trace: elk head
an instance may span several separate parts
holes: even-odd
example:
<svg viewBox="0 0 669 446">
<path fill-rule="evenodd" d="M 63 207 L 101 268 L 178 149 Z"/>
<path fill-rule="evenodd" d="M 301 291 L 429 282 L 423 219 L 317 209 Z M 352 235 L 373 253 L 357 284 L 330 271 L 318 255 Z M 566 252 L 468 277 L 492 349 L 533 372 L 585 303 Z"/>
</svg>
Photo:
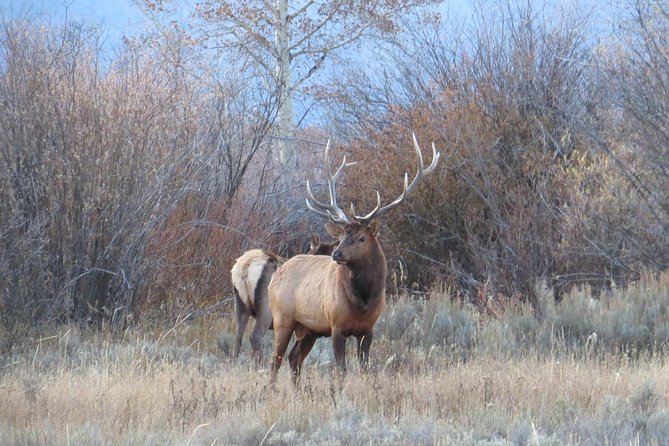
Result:
<svg viewBox="0 0 669 446">
<path fill-rule="evenodd" d="M 325 255 L 330 256 L 335 249 L 339 241 L 335 241 L 330 243 L 323 242 L 318 234 L 313 234 L 310 240 L 310 248 L 308 254 L 313 255 Z"/>
<path fill-rule="evenodd" d="M 373 253 L 371 251 L 375 250 L 376 240 L 380 226 L 377 220 L 373 220 L 369 225 L 364 225 L 356 222 L 348 224 L 344 227 L 329 223 L 325 225 L 327 230 L 330 235 L 339 240 L 339 246 L 332 253 L 332 257 L 338 264 L 349 265 L 357 265 L 365 262 L 365 260 L 370 258 Z"/>
</svg>

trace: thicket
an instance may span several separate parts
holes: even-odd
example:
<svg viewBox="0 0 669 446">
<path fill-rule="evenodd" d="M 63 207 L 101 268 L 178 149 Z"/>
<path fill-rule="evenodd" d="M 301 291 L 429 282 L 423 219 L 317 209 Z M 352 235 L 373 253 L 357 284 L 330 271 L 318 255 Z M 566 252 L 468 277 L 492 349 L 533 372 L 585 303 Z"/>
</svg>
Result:
<svg viewBox="0 0 669 446">
<path fill-rule="evenodd" d="M 277 98 L 252 62 L 234 53 L 213 60 L 177 27 L 164 29 L 160 36 L 127 38 L 112 57 L 101 48 L 101 31 L 72 22 L 60 27 L 23 21 L 5 22 L 0 37 L 0 305 L 4 330 L 11 333 L 23 322 L 110 320 L 123 325 L 133 318 L 175 314 L 211 305 L 230 297 L 229 268 L 245 248 L 264 247 L 288 255 L 303 251 L 312 231 L 321 231 L 321 223 L 303 208 L 304 179 L 322 177 L 321 155 L 326 135 L 334 137 L 333 162 L 347 151 L 358 164 L 350 167 L 340 185 L 341 205 L 353 200 L 359 209 L 373 206 L 377 188 L 387 200 L 400 194 L 402 174 L 415 168 L 410 133 L 415 132 L 428 159 L 432 140 L 443 155 L 441 165 L 402 206 L 383 220 L 382 240 L 392 271 L 389 289 L 425 288 L 442 281 L 485 310 L 491 299 L 527 299 L 541 309 L 536 283 L 543 280 L 559 299 L 568 288 L 588 284 L 595 292 L 637 280 L 645 270 L 666 270 L 669 258 L 667 150 L 669 146 L 667 44 L 669 8 L 664 2 L 632 2 L 611 39 L 591 39 L 592 19 L 588 14 L 500 4 L 493 9 L 480 9 L 469 23 L 421 21 L 409 16 L 396 41 L 378 45 L 380 68 L 359 71 L 346 64 L 350 77 L 337 72 L 330 87 L 315 96 L 327 119 L 321 127 L 300 130 L 300 172 L 282 172 L 272 150 Z"/>
<path fill-rule="evenodd" d="M 3 28 L 0 73 L 0 258 L 0 291 L 3 323 L 11 329 L 16 321 L 110 320 L 123 325 L 136 309 L 177 299 L 181 306 L 195 307 L 208 298 L 218 300 L 227 288 L 229 263 L 248 243 L 274 245 L 271 221 L 282 212 L 273 198 L 263 134 L 272 123 L 275 106 L 271 97 L 252 98 L 252 93 L 235 87 L 246 74 L 231 66 L 230 73 L 212 74 L 197 62 L 196 52 L 178 33 L 164 38 L 127 39 L 115 57 L 103 57 L 99 30 L 72 23 L 60 28 L 15 21 Z M 242 193 L 238 190 L 245 179 L 252 185 Z"/>
<path fill-rule="evenodd" d="M 410 135 L 415 130 L 426 154 L 432 140 L 445 156 L 437 177 L 424 182 L 420 192 L 387 220 L 386 245 L 390 255 L 408 267 L 408 282 L 428 283 L 438 278 L 465 292 L 473 299 L 495 295 L 525 297 L 537 307 L 536 278 L 544 278 L 558 299 L 571 287 L 589 285 L 594 293 L 638 279 L 643 270 L 666 270 L 668 258 L 666 159 L 667 138 L 667 50 L 665 29 L 669 23 L 666 3 L 632 2 L 621 31 L 607 40 L 591 37 L 592 17 L 580 10 L 567 11 L 502 3 L 478 13 L 474 26 L 445 26 L 438 34 L 429 26 L 408 27 L 401 46 L 386 51 L 392 62 L 381 78 L 355 70 L 338 93 L 336 107 L 351 135 L 351 151 L 374 168 L 348 177 L 348 190 L 379 189 L 391 196 L 401 187 L 400 177 L 406 169 L 414 169 Z"/>
<path fill-rule="evenodd" d="M 82 319 L 104 314 L 110 318 L 135 304 L 140 290 L 157 265 L 146 257 L 152 233 L 170 212 L 174 204 L 192 184 L 192 171 L 186 151 L 193 125 L 192 88 L 179 72 L 157 64 L 149 54 L 130 47 L 103 71 L 98 31 L 74 24 L 58 29 L 18 21 L 4 27 L 2 37 L 2 68 L 0 88 L 3 106 L 0 110 L 0 149 L 2 156 L 0 182 L 2 313 L 6 323 L 16 320 L 47 321 L 67 318 Z"/>
</svg>

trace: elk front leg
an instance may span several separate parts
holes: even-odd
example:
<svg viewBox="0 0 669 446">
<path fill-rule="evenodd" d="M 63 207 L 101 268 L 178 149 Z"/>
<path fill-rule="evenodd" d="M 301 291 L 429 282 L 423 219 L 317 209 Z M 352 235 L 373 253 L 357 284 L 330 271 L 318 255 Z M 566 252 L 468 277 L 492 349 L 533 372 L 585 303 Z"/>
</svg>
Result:
<svg viewBox="0 0 669 446">
<path fill-rule="evenodd" d="M 370 348 L 373 338 L 373 333 L 370 329 L 370 331 L 362 335 L 357 336 L 357 350 L 358 358 L 360 362 L 360 366 L 363 370 L 367 368 L 369 357 L 369 352 Z"/>
<path fill-rule="evenodd" d="M 341 331 L 337 330 L 333 330 L 332 335 L 332 340 L 335 360 L 340 372 L 344 373 L 346 372 L 345 357 L 345 351 L 346 337 Z"/>
<path fill-rule="evenodd" d="M 301 372 L 302 363 L 313 347 L 317 339 L 313 334 L 307 334 L 304 338 L 296 342 L 289 355 L 289 360 L 291 368 L 293 372 L 293 379 L 294 383 L 297 383 L 297 379 Z"/>
<path fill-rule="evenodd" d="M 276 320 L 274 322 L 275 338 L 274 357 L 270 377 L 270 381 L 274 384 L 279 369 L 282 363 L 284 355 L 293 332 L 294 328 L 294 324 L 288 325 L 284 325 L 278 324 Z"/>
</svg>

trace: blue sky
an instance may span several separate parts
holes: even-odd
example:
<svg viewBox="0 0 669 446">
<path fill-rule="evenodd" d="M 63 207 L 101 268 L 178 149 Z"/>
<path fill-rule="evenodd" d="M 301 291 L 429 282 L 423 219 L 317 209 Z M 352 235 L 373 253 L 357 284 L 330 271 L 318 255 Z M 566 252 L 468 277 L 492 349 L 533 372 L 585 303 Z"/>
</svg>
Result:
<svg viewBox="0 0 669 446">
<path fill-rule="evenodd" d="M 143 20 L 142 13 L 132 0 L 0 0 L 0 9 L 5 17 L 9 15 L 19 16 L 27 14 L 47 18 L 64 19 L 66 12 L 72 18 L 79 20 L 83 19 L 97 21 L 105 25 L 116 27 L 132 26 L 135 22 Z"/>
<path fill-rule="evenodd" d="M 55 21 L 56 23 L 67 19 L 100 25 L 108 34 L 109 42 L 118 42 L 124 34 L 131 35 L 147 25 L 147 19 L 132 0 L 0 0 L 0 15 L 5 19 L 27 17 Z"/>
<path fill-rule="evenodd" d="M 94 24 L 100 24 L 108 33 L 110 42 L 119 41 L 124 34 L 131 35 L 148 25 L 148 20 L 132 0 L 0 0 L 0 14 L 4 19 L 22 17 L 41 18 L 59 21 L 65 20 L 67 14 L 68 19 Z M 471 13 L 472 8 L 471 1 L 465 0 L 450 0 L 443 5 L 451 11 Z M 184 8 L 184 16 L 189 4 L 193 4 L 196 0 L 181 0 Z"/>
<path fill-rule="evenodd" d="M 139 29 L 147 25 L 147 19 L 135 4 L 133 0 L 0 0 L 0 16 L 5 19 L 25 16 L 50 18 L 57 21 L 65 19 L 66 15 L 71 19 L 95 23 L 102 25 L 109 33 L 111 40 L 116 40 L 124 34 L 134 34 Z M 442 6 L 443 11 L 465 16 L 473 13 L 475 1 L 471 0 L 446 0 Z M 603 6 L 605 10 L 613 8 L 617 0 L 548 0 L 549 3 L 567 5 L 577 3 L 584 5 L 594 5 Z M 185 13 L 196 0 L 181 0 Z"/>
</svg>

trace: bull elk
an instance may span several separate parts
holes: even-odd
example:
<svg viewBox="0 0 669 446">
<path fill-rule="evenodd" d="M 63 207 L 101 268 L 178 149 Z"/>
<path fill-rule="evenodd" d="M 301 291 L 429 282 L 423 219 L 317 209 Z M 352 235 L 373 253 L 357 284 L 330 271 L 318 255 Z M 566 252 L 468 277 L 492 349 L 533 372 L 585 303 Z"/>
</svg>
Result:
<svg viewBox="0 0 669 446">
<path fill-rule="evenodd" d="M 237 358 L 241 349 L 242 339 L 250 317 L 255 318 L 255 325 L 249 338 L 254 356 L 258 362 L 262 359 L 261 348 L 262 340 L 265 334 L 271 327 L 272 317 L 267 294 L 268 285 L 272 276 L 278 267 L 284 263 L 286 259 L 269 251 L 258 249 L 253 249 L 246 252 L 236 260 L 231 270 L 235 307 L 235 320 L 237 327 L 233 350 L 233 356 Z M 311 236 L 309 255 L 330 255 L 336 247 L 336 243 L 323 243 L 317 233 Z"/>
<path fill-rule="evenodd" d="M 312 348 L 317 338 L 331 336 L 336 364 L 341 372 L 345 372 L 345 344 L 347 336 L 355 336 L 357 340 L 357 355 L 362 368 L 366 367 L 373 335 L 373 328 L 385 305 L 385 288 L 387 269 L 385 257 L 377 238 L 379 230 L 378 218 L 400 204 L 424 176 L 435 170 L 440 154 L 432 144 L 432 161 L 428 168 L 424 167 L 421 150 L 414 134 L 413 140 L 418 166 L 417 173 L 410 185 L 405 173 L 403 192 L 398 198 L 382 207 L 380 195 L 377 190 L 377 205 L 371 212 L 362 216 L 357 215 L 352 205 L 353 222 L 337 204 L 336 180 L 347 165 L 345 156 L 341 165 L 333 175 L 329 165 L 329 141 L 325 151 L 325 166 L 328 177 L 330 204 L 315 199 L 307 180 L 307 207 L 313 212 L 330 220 L 325 226 L 330 235 L 339 240 L 339 244 L 330 257 L 298 255 L 290 259 L 277 270 L 269 284 L 269 297 L 275 335 L 274 357 L 271 376 L 274 382 L 292 334 L 295 333 L 295 343 L 289 354 L 289 362 L 295 380 L 299 374 L 303 361 Z"/>
</svg>

